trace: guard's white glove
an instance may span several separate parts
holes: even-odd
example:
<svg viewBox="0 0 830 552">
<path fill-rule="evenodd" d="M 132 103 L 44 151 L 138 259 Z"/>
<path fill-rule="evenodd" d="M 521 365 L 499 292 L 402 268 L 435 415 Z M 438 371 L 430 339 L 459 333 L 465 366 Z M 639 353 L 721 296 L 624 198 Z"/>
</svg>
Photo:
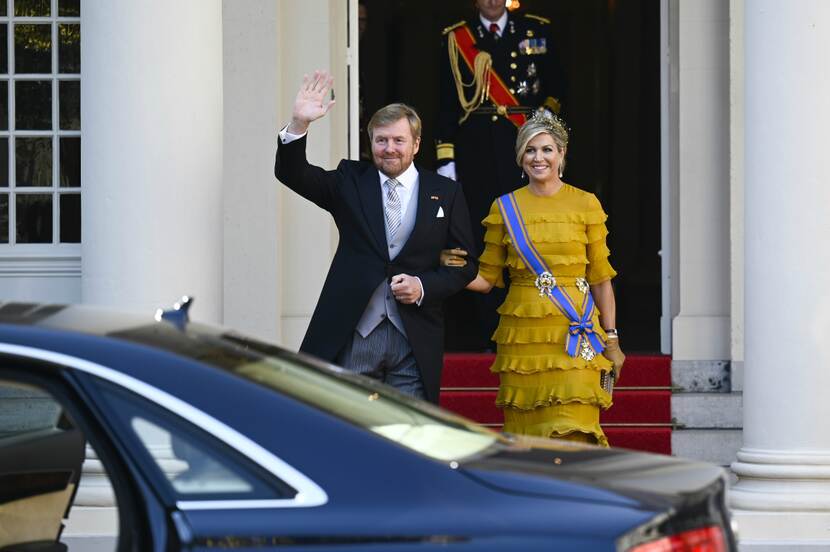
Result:
<svg viewBox="0 0 830 552">
<path fill-rule="evenodd" d="M 440 175 L 451 179 L 455 181 L 457 180 L 456 175 L 455 161 L 451 161 L 438 168 L 436 172 Z"/>
</svg>

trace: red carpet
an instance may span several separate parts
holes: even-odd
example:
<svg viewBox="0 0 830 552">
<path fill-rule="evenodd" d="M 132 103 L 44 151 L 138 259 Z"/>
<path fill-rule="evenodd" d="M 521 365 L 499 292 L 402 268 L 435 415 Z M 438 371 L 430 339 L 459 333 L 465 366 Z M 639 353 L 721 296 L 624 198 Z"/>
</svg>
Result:
<svg viewBox="0 0 830 552">
<path fill-rule="evenodd" d="M 657 355 L 628 355 L 621 379 L 614 391 L 614 406 L 601 414 L 601 422 L 610 442 L 614 446 L 645 451 L 671 454 L 671 413 L 670 408 L 671 390 L 670 357 Z M 489 354 L 447 353 L 445 357 L 440 400 L 441 406 L 480 423 L 499 429 L 503 423 L 502 412 L 494 405 L 498 384 L 498 376 L 488 371 L 495 355 Z"/>
</svg>

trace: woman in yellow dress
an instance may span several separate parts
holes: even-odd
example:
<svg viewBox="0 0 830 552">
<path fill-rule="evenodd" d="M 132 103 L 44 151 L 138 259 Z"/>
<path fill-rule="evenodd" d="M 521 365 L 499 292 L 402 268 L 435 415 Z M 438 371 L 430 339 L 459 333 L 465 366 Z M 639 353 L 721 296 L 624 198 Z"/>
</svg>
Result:
<svg viewBox="0 0 830 552">
<path fill-rule="evenodd" d="M 491 370 L 501 376 L 497 404 L 504 412 L 504 431 L 517 434 L 560 438 L 609 446 L 599 423 L 599 411 L 611 405 L 611 394 L 600 383 L 604 373 L 618 377 L 624 358 L 619 348 L 615 319 L 615 300 L 610 280 L 617 274 L 608 262 L 606 215 L 596 197 L 562 181 L 569 132 L 558 117 L 540 114 L 531 118 L 519 131 L 516 146 L 516 159 L 529 179 L 528 185 L 494 202 L 483 223 L 486 227 L 485 249 L 479 260 L 480 266 L 477 278 L 466 287 L 485 294 L 495 287 L 504 287 L 504 267 L 509 271 L 509 289 L 505 302 L 499 307 L 500 321 L 492 339 L 497 343 L 497 355 Z M 537 280 L 542 270 L 549 270 L 559 291 L 552 295 L 543 278 L 540 285 Z M 458 256 L 444 256 L 444 264 L 454 266 L 464 261 Z M 572 305 L 570 318 L 561 304 L 569 301 Z M 519 222 L 506 225 L 505 217 Z M 514 215 L 505 211 L 511 204 Z M 584 317 L 573 321 L 573 314 Z M 538 261 L 527 260 L 536 254 Z M 459 256 L 465 252 L 452 249 Z M 596 307 L 591 309 L 591 297 Z"/>
</svg>

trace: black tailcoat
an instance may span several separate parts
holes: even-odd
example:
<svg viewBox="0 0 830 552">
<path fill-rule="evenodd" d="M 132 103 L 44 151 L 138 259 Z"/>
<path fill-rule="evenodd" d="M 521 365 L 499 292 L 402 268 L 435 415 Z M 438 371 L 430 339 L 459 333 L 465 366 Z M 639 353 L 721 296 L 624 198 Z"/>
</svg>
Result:
<svg viewBox="0 0 830 552">
<path fill-rule="evenodd" d="M 477 274 L 477 262 L 473 259 L 463 269 L 442 267 L 439 262 L 440 250 L 458 246 L 469 251 L 474 250 L 468 210 L 461 187 L 451 180 L 419 168 L 419 184 L 415 225 L 407 242 L 393 261 L 388 254 L 379 172 L 367 162 L 342 160 L 333 172 L 309 164 L 306 158 L 306 137 L 285 144 L 279 143 L 276 156 L 275 175 L 279 180 L 298 194 L 331 213 L 339 232 L 340 239 L 322 291 L 300 350 L 333 362 L 352 336 L 374 290 L 382 282 L 401 272 L 419 277 L 425 290 L 421 306 L 398 303 L 398 309 L 423 380 L 426 397 L 437 404 L 443 358 L 444 330 L 442 304 L 444 299 L 464 288 Z M 444 217 L 438 217 L 439 209 L 443 210 Z"/>
</svg>

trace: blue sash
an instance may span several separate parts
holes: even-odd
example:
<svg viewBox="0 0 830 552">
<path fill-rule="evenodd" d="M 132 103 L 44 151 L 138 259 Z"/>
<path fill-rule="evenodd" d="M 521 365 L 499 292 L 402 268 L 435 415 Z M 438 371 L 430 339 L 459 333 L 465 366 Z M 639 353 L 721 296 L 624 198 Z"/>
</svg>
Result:
<svg viewBox="0 0 830 552">
<path fill-rule="evenodd" d="M 599 335 L 594 332 L 592 319 L 595 311 L 595 304 L 589 289 L 585 290 L 580 316 L 572 299 L 556 282 L 544 259 L 530 240 L 514 194 L 510 193 L 502 196 L 497 200 L 501 214 L 519 257 L 537 276 L 535 284 L 540 291 L 540 296 L 547 297 L 553 304 L 571 322 L 566 341 L 566 351 L 572 357 L 579 355 L 586 360 L 590 360 L 605 349 L 605 344 Z"/>
</svg>

